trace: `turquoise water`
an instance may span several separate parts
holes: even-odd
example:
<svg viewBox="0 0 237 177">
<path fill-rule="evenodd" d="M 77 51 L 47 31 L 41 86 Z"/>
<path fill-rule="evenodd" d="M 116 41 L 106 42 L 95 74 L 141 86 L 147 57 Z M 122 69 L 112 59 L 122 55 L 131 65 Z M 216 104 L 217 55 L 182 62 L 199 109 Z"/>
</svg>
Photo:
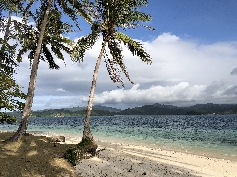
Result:
<svg viewBox="0 0 237 177">
<path fill-rule="evenodd" d="M 120 141 L 137 144 L 141 144 L 147 146 L 174 150 L 199 154 L 207 154 L 214 157 L 229 159 L 237 161 L 237 115 L 220 115 L 212 116 L 214 115 L 191 116 L 158 116 L 118 116 L 96 117 L 91 117 L 91 131 L 96 140 L 106 138 L 116 142 Z M 29 131 L 51 132 L 61 134 L 69 134 L 73 136 L 82 136 L 83 128 L 83 121 L 84 117 L 66 117 L 62 118 L 31 118 L 28 128 Z M 18 124 L 13 125 L 0 125 L 0 130 L 16 131 Z"/>
</svg>

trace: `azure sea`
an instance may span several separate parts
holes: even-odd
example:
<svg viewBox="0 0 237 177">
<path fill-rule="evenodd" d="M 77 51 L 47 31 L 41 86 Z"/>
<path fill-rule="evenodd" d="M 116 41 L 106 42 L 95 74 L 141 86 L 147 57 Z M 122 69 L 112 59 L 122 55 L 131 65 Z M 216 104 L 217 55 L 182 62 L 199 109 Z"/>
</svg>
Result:
<svg viewBox="0 0 237 177">
<path fill-rule="evenodd" d="M 110 141 L 117 142 L 121 141 L 124 142 L 133 143 L 155 148 L 162 148 L 201 155 L 207 155 L 218 158 L 230 159 L 237 161 L 237 115 L 196 115 L 192 116 L 182 115 L 175 115 L 171 116 L 161 115 L 121 115 L 117 116 L 91 116 L 91 130 L 95 139 L 106 139 Z M 53 133 L 64 134 L 75 136 L 82 136 L 83 129 L 84 117 L 38 117 L 36 118 L 30 118 L 28 127 L 28 131 L 32 131 L 45 133 L 49 132 Z M 0 124 L 0 131 L 16 131 L 18 127 L 19 123 L 16 123 L 11 125 L 5 124 Z"/>
</svg>

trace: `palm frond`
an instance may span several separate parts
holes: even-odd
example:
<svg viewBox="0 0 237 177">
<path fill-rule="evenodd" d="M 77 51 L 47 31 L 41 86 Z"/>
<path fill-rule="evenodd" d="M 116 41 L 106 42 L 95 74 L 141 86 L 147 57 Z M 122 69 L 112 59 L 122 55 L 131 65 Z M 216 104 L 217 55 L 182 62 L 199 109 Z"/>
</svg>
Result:
<svg viewBox="0 0 237 177">
<path fill-rule="evenodd" d="M 116 39 L 113 38 L 108 41 L 108 46 L 110 53 L 111 54 L 113 59 L 112 61 L 108 59 L 107 62 L 106 61 L 107 66 L 106 66 L 109 73 L 112 78 L 110 77 L 111 79 L 113 78 L 114 79 L 113 82 L 119 82 L 124 88 L 124 85 L 122 79 L 120 75 L 120 71 L 118 67 L 119 66 L 122 71 L 130 82 L 133 84 L 133 81 L 131 80 L 126 68 L 126 67 L 123 61 L 122 49 L 119 43 Z M 108 58 L 108 54 L 107 57 Z M 111 72 L 112 71 L 114 72 Z M 116 74 L 117 73 L 119 74 Z"/>
<path fill-rule="evenodd" d="M 42 47 L 42 51 L 46 59 L 49 64 L 49 68 L 52 69 L 59 69 L 60 67 L 56 64 L 52 55 L 50 51 L 47 47 L 48 46 L 44 45 Z"/>
<path fill-rule="evenodd" d="M 66 64 L 64 60 L 64 55 L 63 57 L 62 51 L 64 46 L 62 44 L 61 47 L 60 47 L 59 43 L 56 48 L 53 44 L 51 47 L 52 52 L 57 56 L 57 58 L 61 59 L 61 61 L 62 59 L 66 67 Z"/>
<path fill-rule="evenodd" d="M 131 38 L 125 34 L 120 32 L 116 32 L 115 38 L 120 41 L 124 43 L 124 45 L 128 47 L 128 48 L 132 53 L 134 55 L 138 56 L 142 61 L 148 63 L 146 64 L 151 64 L 152 62 L 150 55 L 145 51 L 141 43 L 140 43 L 136 41 L 135 41 Z"/>
<path fill-rule="evenodd" d="M 97 27 L 92 28 L 92 33 L 91 33 L 88 35 L 79 39 L 73 49 L 71 54 L 71 58 L 74 62 L 75 61 L 83 62 L 84 54 L 85 56 L 85 51 L 90 48 L 94 45 L 99 36 L 99 32 Z"/>
<path fill-rule="evenodd" d="M 77 0 L 67 0 L 65 3 L 65 0 L 58 0 L 57 2 L 64 12 L 66 14 L 69 16 L 78 28 L 80 31 L 81 29 L 78 23 L 78 14 L 82 17 L 90 24 L 92 24 L 91 18 L 89 14 L 83 9 L 82 3 L 81 3 Z"/>
<path fill-rule="evenodd" d="M 25 41 L 23 45 L 22 45 L 20 50 L 19 51 L 17 55 L 17 61 L 20 62 L 22 61 L 22 57 L 24 53 L 25 54 L 27 51 L 31 50 L 29 51 L 34 51 L 36 50 L 36 46 L 34 42 L 35 41 Z M 33 57 L 29 54 L 28 58 L 31 59 L 35 58 Z"/>
<path fill-rule="evenodd" d="M 110 79 L 115 83 L 119 83 L 124 87 L 123 79 L 122 78 L 120 74 L 121 72 L 117 66 L 117 64 L 112 60 L 114 59 L 110 59 L 108 54 L 107 53 L 106 49 L 104 52 L 104 55 L 103 55 L 105 59 L 106 60 L 104 60 L 106 64 L 106 68 L 108 72 Z"/>
</svg>

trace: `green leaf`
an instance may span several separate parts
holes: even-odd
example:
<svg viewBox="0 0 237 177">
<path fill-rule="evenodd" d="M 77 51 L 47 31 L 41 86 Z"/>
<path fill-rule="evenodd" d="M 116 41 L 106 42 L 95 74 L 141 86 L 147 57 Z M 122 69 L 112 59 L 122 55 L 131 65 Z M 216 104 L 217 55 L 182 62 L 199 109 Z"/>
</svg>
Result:
<svg viewBox="0 0 237 177">
<path fill-rule="evenodd" d="M 132 54 L 138 56 L 142 61 L 148 63 L 146 64 L 151 64 L 152 62 L 150 55 L 145 51 L 141 43 L 140 43 L 136 41 L 135 41 L 131 38 L 125 34 L 120 32 L 116 32 L 115 38 L 118 40 L 123 42 L 126 47 L 130 50 Z"/>
<path fill-rule="evenodd" d="M 71 54 L 71 58 L 73 61 L 77 61 L 82 62 L 85 54 L 85 51 L 92 47 L 95 43 L 99 36 L 99 28 L 97 24 L 94 24 L 94 26 L 92 26 L 92 33 L 91 33 L 88 35 L 79 39 L 73 49 Z"/>
</svg>

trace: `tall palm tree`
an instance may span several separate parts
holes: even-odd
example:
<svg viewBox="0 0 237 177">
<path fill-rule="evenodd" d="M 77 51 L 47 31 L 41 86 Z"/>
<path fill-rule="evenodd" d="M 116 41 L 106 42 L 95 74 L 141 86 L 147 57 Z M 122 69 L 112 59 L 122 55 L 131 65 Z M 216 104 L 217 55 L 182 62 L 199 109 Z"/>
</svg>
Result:
<svg viewBox="0 0 237 177">
<path fill-rule="evenodd" d="M 4 142 L 16 141 L 20 140 L 22 136 L 26 131 L 28 124 L 29 117 L 31 110 L 33 100 L 37 74 L 39 59 L 47 60 L 51 68 L 58 69 L 59 67 L 54 61 L 51 53 L 47 46 L 49 44 L 51 44 L 51 49 L 58 58 L 63 59 L 63 54 L 62 56 L 61 49 L 69 53 L 70 53 L 70 46 L 72 43 L 73 42 L 62 36 L 62 32 L 70 32 L 71 25 L 64 23 L 60 21 L 61 14 L 58 9 L 57 5 L 75 22 L 78 27 L 77 18 L 77 14 L 81 15 L 84 18 L 90 23 L 90 18 L 87 14 L 82 8 L 81 3 L 69 0 L 66 4 L 63 0 L 42 0 L 41 10 L 36 13 L 36 18 L 31 11 L 27 12 L 35 19 L 37 28 L 40 32 L 39 33 L 39 37 L 37 37 L 37 31 L 31 29 L 22 37 L 24 38 L 23 47 L 20 51 L 17 58 L 21 62 L 21 56 L 30 49 L 31 51 L 28 56 L 32 62 L 30 79 L 26 101 L 21 121 L 18 129 L 16 133 L 11 137 Z M 63 43 L 69 45 L 69 47 L 63 45 Z M 71 8 L 66 5 L 73 5 Z M 53 5 L 51 12 L 49 11 Z M 40 54 L 43 52 L 44 56 Z M 50 20 L 49 22 L 48 17 Z"/>
<path fill-rule="evenodd" d="M 37 72 L 38 68 L 38 64 L 41 51 L 42 44 L 45 30 L 48 21 L 48 17 L 52 3 L 52 0 L 49 0 L 47 8 L 44 15 L 44 19 L 42 23 L 36 50 L 35 53 L 31 71 L 30 80 L 25 106 L 23 112 L 22 118 L 18 129 L 16 133 L 13 136 L 6 140 L 6 142 L 11 141 L 16 141 L 20 140 L 24 132 L 26 131 L 28 123 L 28 120 L 30 113 L 32 105 L 35 87 Z"/>
<path fill-rule="evenodd" d="M 103 0 L 96 0 L 95 6 L 91 6 L 87 9 L 91 15 L 95 18 L 91 29 L 92 31 L 90 34 L 78 40 L 71 57 L 74 61 L 82 61 L 86 50 L 94 45 L 100 34 L 102 34 L 103 40 L 101 50 L 97 60 L 94 72 L 90 94 L 84 122 L 84 129 L 83 134 L 82 141 L 92 142 L 92 144 L 95 144 L 90 128 L 90 116 L 92 109 L 94 94 L 96 86 L 96 82 L 98 74 L 99 67 L 103 56 L 105 57 L 106 67 L 112 81 L 121 83 L 123 87 L 124 86 L 123 82 L 119 74 L 120 69 L 121 69 L 130 82 L 133 83 L 130 78 L 125 65 L 123 61 L 122 49 L 120 44 L 122 43 L 131 51 L 133 55 L 140 57 L 140 59 L 148 64 L 152 63 L 151 62 L 151 58 L 149 54 L 145 52 L 142 45 L 138 42 L 135 41 L 123 33 L 118 31 L 123 28 L 134 28 L 139 26 L 139 22 L 143 21 L 143 22 L 151 20 L 151 16 L 137 10 L 139 6 L 148 5 L 146 0 Z M 97 147 L 98 146 L 93 146 L 94 149 L 90 149 L 90 151 L 95 152 Z M 108 50 L 112 58 L 109 57 L 107 50 Z M 74 56 L 79 56 L 78 58 Z"/>
</svg>

